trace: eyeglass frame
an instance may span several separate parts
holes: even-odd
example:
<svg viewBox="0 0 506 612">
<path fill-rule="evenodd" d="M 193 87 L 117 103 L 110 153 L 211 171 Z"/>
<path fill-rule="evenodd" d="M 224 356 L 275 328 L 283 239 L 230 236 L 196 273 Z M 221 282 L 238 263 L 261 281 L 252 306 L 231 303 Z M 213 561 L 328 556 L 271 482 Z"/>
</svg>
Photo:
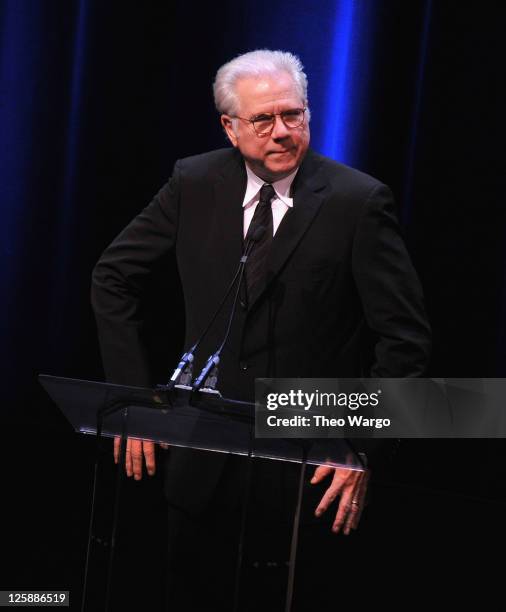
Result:
<svg viewBox="0 0 506 612">
<path fill-rule="evenodd" d="M 304 125 L 305 117 L 305 112 L 308 110 L 306 106 L 301 108 L 295 108 L 286 110 L 279 113 L 260 113 L 266 115 L 270 115 L 272 118 L 272 122 L 270 130 L 267 132 L 259 134 L 256 130 L 254 123 L 258 119 L 249 119 L 235 115 L 230 115 L 230 118 L 235 119 L 240 119 L 246 122 L 251 124 L 255 133 L 257 137 L 265 137 L 270 136 L 274 128 L 275 124 L 275 117 L 279 116 L 281 120 L 287 129 L 296 129 Z M 286 124 L 282 116 L 285 113 L 289 113 L 294 111 L 302 111 L 302 120 L 300 124 L 292 127 L 287 125 Z"/>
</svg>

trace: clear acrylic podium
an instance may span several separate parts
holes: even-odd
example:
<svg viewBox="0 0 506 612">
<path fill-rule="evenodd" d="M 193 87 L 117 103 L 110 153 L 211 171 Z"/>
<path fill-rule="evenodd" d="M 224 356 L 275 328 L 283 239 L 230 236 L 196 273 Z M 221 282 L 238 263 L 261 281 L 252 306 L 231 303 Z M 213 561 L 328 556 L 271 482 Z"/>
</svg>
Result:
<svg viewBox="0 0 506 612">
<path fill-rule="evenodd" d="M 287 439 L 255 438 L 254 404 L 224 398 L 218 393 L 204 390 L 194 393 L 190 388 L 177 386 L 168 391 L 164 388 L 142 388 L 40 375 L 38 380 L 77 432 L 97 435 L 97 447 L 82 605 L 82 612 L 93 609 L 87 607 L 90 573 L 92 569 L 93 549 L 98 539 L 94 534 L 101 437 L 121 436 L 120 467 L 124 464 L 127 437 L 213 452 L 230 453 L 250 457 L 250 467 L 256 457 L 300 463 L 300 473 L 291 543 L 285 612 L 289 612 L 292 600 L 301 502 L 306 464 L 322 465 L 364 471 L 363 463 L 344 439 Z M 124 477 L 124 469 L 117 469 L 116 488 L 112 511 L 113 515 L 105 581 L 103 610 L 109 611 L 111 599 L 111 576 L 113 567 L 121 484 Z M 239 598 L 241 559 L 244 535 L 242 530 L 239 541 L 235 600 L 237 609 Z"/>
</svg>

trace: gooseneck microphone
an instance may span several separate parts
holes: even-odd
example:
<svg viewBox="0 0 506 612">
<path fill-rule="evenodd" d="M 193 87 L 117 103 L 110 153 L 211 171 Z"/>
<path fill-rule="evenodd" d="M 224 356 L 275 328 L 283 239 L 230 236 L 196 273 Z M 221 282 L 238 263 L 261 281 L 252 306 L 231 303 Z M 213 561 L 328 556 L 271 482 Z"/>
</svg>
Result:
<svg viewBox="0 0 506 612">
<path fill-rule="evenodd" d="M 239 268 L 234 279 L 238 276 L 238 281 L 225 335 L 223 340 L 219 347 L 208 359 L 204 367 L 192 387 L 193 391 L 199 391 L 204 385 L 206 389 L 215 390 L 218 373 L 218 366 L 220 359 L 220 355 L 228 339 L 231 329 L 237 307 L 238 300 L 244 275 L 245 267 L 248 258 L 256 243 L 261 240 L 267 228 L 262 225 L 256 225 L 249 228 L 246 238 L 246 247 L 243 255 L 240 260 Z"/>
<path fill-rule="evenodd" d="M 187 386 L 191 386 L 192 376 L 192 370 L 195 352 L 211 328 L 230 294 L 239 279 L 232 309 L 232 315 L 230 319 L 226 335 L 225 342 L 228 337 L 236 304 L 237 299 L 243 278 L 246 261 L 254 246 L 262 237 L 265 231 L 265 227 L 256 225 L 250 227 L 246 235 L 244 252 L 240 259 L 238 268 L 221 301 L 201 336 L 197 340 L 190 349 L 183 354 L 170 379 L 164 389 L 169 391 L 177 384 Z M 219 353 L 225 344 L 223 343 L 218 352 L 218 362 L 219 360 Z M 202 386 L 203 380 L 199 385 L 198 390 Z M 217 354 L 215 353 L 209 359 Z"/>
</svg>

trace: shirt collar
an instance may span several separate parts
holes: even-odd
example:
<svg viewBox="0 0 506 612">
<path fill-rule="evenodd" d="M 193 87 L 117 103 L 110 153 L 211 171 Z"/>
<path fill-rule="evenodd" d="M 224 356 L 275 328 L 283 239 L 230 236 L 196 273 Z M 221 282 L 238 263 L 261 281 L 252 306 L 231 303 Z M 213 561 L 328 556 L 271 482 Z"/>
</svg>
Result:
<svg viewBox="0 0 506 612">
<path fill-rule="evenodd" d="M 293 198 L 290 197 L 290 189 L 299 168 L 296 168 L 293 172 L 284 178 L 274 182 L 272 185 L 275 191 L 277 198 L 289 207 L 293 207 Z M 258 177 L 245 163 L 247 176 L 247 186 L 243 204 L 243 208 L 252 203 L 258 195 L 261 188 L 265 183 L 265 181 Z"/>
</svg>

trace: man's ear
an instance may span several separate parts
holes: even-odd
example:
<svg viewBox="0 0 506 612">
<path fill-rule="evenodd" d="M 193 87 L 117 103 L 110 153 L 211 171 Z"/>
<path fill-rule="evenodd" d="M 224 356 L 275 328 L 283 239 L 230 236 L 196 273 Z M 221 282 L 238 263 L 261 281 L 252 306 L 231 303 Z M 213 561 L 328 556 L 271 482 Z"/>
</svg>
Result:
<svg viewBox="0 0 506 612">
<path fill-rule="evenodd" d="M 220 119 L 223 127 L 230 141 L 234 147 L 237 147 L 237 138 L 233 128 L 232 122 L 232 118 L 226 114 L 222 114 Z"/>
<path fill-rule="evenodd" d="M 308 124 L 311 118 L 311 114 L 309 106 L 308 100 L 306 99 L 304 106 L 306 108 L 305 119 Z"/>
</svg>

